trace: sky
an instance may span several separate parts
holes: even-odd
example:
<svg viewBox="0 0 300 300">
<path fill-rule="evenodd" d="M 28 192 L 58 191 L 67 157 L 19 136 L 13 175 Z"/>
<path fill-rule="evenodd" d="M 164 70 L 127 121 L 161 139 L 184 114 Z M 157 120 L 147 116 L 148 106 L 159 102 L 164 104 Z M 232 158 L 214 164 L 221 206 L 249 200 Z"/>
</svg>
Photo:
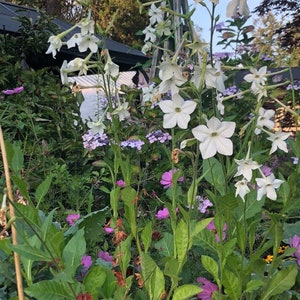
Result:
<svg viewBox="0 0 300 300">
<path fill-rule="evenodd" d="M 188 0 L 189 6 L 190 4 L 190 9 L 196 7 L 196 10 L 193 15 L 192 18 L 195 26 L 202 28 L 202 37 L 207 43 L 210 39 L 210 18 L 208 13 L 206 9 L 199 4 L 195 4 L 194 0 Z M 227 5 L 230 0 L 219 0 L 219 4 L 216 7 L 215 14 L 220 16 L 219 22 L 223 22 L 227 20 L 226 13 L 226 9 Z M 247 0 L 248 5 L 251 11 L 263 1 L 261 0 Z M 216 38 L 219 34 L 215 33 L 214 46 L 214 52 L 219 52 L 224 51 L 221 46 L 216 46 Z M 247 22 L 248 25 L 250 25 L 253 18 L 258 18 L 253 14 Z M 210 8 L 211 4 L 209 0 L 204 0 L 208 7 Z"/>
</svg>

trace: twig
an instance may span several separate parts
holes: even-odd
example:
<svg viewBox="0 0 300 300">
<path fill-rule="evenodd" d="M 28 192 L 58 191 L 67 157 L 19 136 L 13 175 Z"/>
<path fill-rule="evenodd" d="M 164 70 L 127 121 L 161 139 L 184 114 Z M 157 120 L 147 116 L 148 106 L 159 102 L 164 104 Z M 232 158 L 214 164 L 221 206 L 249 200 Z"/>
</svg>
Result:
<svg viewBox="0 0 300 300">
<path fill-rule="evenodd" d="M 5 176 L 6 181 L 6 185 L 8 193 L 9 203 L 9 207 L 10 219 L 15 218 L 15 214 L 13 205 L 10 203 L 14 201 L 13 200 L 12 186 L 11 185 L 9 170 L 6 151 L 5 144 L 3 136 L 2 128 L 0 125 L 0 149 L 2 154 L 2 158 Z M 20 263 L 20 259 L 19 255 L 15 252 L 14 253 L 14 261 L 15 265 L 16 279 L 18 295 L 18 299 L 20 300 L 24 300 L 24 294 L 22 280 L 21 268 Z M 12 237 L 12 241 L 13 245 L 17 245 L 17 234 L 16 229 L 14 225 L 12 225 L 11 228 Z"/>
</svg>

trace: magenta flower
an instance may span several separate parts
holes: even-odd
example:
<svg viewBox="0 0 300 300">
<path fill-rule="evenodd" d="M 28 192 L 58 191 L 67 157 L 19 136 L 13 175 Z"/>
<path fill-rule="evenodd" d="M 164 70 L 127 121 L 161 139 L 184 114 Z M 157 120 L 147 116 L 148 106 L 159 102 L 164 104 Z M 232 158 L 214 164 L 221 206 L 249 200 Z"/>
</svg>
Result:
<svg viewBox="0 0 300 300">
<path fill-rule="evenodd" d="M 17 87 L 11 90 L 3 90 L 2 93 L 6 95 L 11 95 L 21 93 L 24 89 L 24 87 L 22 86 L 18 87 Z"/>
<path fill-rule="evenodd" d="M 99 251 L 98 254 L 98 258 L 102 258 L 101 259 L 107 262 L 112 262 L 113 260 L 113 256 L 110 255 L 109 252 L 105 251 Z"/>
<path fill-rule="evenodd" d="M 198 294 L 197 295 L 198 299 L 205 300 L 211 300 L 212 298 L 212 294 L 216 291 L 218 291 L 218 286 L 210 281 L 203 277 L 199 277 L 198 279 L 197 277 L 197 282 L 201 284 L 201 288 L 204 290 Z"/>
<path fill-rule="evenodd" d="M 104 230 L 106 234 L 112 234 L 114 231 L 114 229 L 110 227 L 104 227 Z"/>
<path fill-rule="evenodd" d="M 81 261 L 81 265 L 83 266 L 85 272 L 90 268 L 93 263 L 91 256 L 85 255 L 84 254 Z"/>
<path fill-rule="evenodd" d="M 217 230 L 214 224 L 214 221 L 213 220 L 205 227 L 209 230 L 214 232 L 216 237 L 216 242 L 218 243 L 220 242 L 220 238 L 217 232 Z M 226 237 L 226 233 L 225 232 L 227 228 L 227 226 L 225 223 L 223 227 L 222 239 L 223 241 Z"/>
<path fill-rule="evenodd" d="M 117 180 L 119 181 L 116 181 L 116 185 L 122 187 L 120 188 L 125 188 L 126 186 L 126 185 L 125 181 L 121 180 Z"/>
<path fill-rule="evenodd" d="M 161 186 L 162 184 L 165 189 L 172 187 L 172 180 L 173 174 L 177 172 L 179 170 L 175 169 L 173 170 L 171 170 L 166 172 L 162 174 L 162 178 L 160 182 Z M 184 177 L 180 177 L 179 179 L 178 177 L 178 182 L 182 182 L 184 179 Z"/>
<path fill-rule="evenodd" d="M 298 235 L 294 235 L 293 238 L 290 239 L 289 243 L 291 247 L 296 248 L 297 248 L 293 254 L 293 256 L 296 258 L 297 262 L 297 263 L 300 267 L 300 237 Z"/>
<path fill-rule="evenodd" d="M 166 207 L 164 208 L 163 209 L 158 211 L 156 215 L 155 215 L 157 219 L 161 219 L 160 220 L 169 218 L 170 214 L 169 216 L 169 212 L 167 208 Z"/>
<path fill-rule="evenodd" d="M 71 214 L 67 216 L 66 220 L 69 224 L 70 226 L 74 226 L 76 221 L 79 219 L 80 219 L 80 214 Z"/>
</svg>

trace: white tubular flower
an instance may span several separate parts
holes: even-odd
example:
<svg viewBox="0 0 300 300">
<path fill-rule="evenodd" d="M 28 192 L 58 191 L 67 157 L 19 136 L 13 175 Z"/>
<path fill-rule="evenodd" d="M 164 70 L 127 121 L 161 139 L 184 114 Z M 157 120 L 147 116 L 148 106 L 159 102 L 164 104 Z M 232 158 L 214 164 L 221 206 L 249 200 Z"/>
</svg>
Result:
<svg viewBox="0 0 300 300">
<path fill-rule="evenodd" d="M 226 17 L 229 18 L 230 18 L 236 15 L 237 13 L 242 16 L 248 17 L 250 13 L 250 10 L 247 4 L 247 1 L 245 0 L 232 0 L 228 3 L 226 11 Z"/>
<path fill-rule="evenodd" d="M 223 104 L 223 101 L 224 97 L 222 96 L 223 95 L 218 93 L 216 98 L 217 104 L 217 108 L 220 114 L 220 115 L 224 115 L 224 111 L 225 107 Z"/>
<path fill-rule="evenodd" d="M 277 199 L 276 188 L 277 190 L 284 181 L 279 179 L 275 179 L 275 177 L 273 173 L 272 172 L 269 176 L 262 178 L 257 178 L 255 179 L 258 186 L 257 196 L 257 200 L 260 201 L 265 194 L 269 199 L 276 201 L 275 200 Z"/>
<path fill-rule="evenodd" d="M 224 82 L 227 78 L 221 68 L 221 64 L 218 60 L 213 68 L 210 64 L 209 66 L 208 64 L 205 77 L 205 82 L 207 87 L 210 88 L 216 88 L 219 92 L 223 92 L 225 91 L 225 87 Z"/>
<path fill-rule="evenodd" d="M 250 190 L 248 186 L 248 181 L 245 179 L 243 179 L 235 183 L 236 191 L 235 195 L 237 198 L 238 194 L 245 203 L 245 201 L 244 197 L 250 192 Z"/>
<path fill-rule="evenodd" d="M 86 75 L 87 75 L 88 67 L 85 59 L 79 58 L 75 58 L 74 60 L 70 61 L 67 65 L 67 69 L 65 69 L 69 72 L 72 72 L 79 71 L 79 76 L 83 74 Z"/>
<path fill-rule="evenodd" d="M 250 72 L 253 74 L 247 74 L 244 78 L 247 82 L 252 83 L 250 89 L 255 93 L 259 93 L 261 89 L 261 86 L 265 85 L 265 84 L 267 80 L 266 74 L 267 72 L 267 67 L 265 66 L 263 67 L 262 67 L 258 70 L 254 68 L 250 68 Z"/>
<path fill-rule="evenodd" d="M 58 50 L 59 52 L 63 44 L 60 35 L 56 35 L 58 36 L 50 36 L 48 40 L 48 44 L 49 42 L 50 44 L 46 52 L 46 54 L 48 54 L 52 53 L 53 58 L 55 58 Z"/>
<path fill-rule="evenodd" d="M 82 34 L 80 33 L 75 33 L 67 42 L 67 47 L 70 48 L 74 47 L 80 43 L 82 39 Z"/>
<path fill-rule="evenodd" d="M 261 133 L 261 128 L 265 127 L 269 129 L 273 129 L 274 125 L 274 121 L 271 120 L 272 117 L 273 119 L 275 115 L 275 111 L 273 110 L 265 110 L 265 109 L 261 107 L 259 110 L 259 116 L 257 120 L 257 126 L 256 124 L 255 134 L 257 135 Z"/>
<path fill-rule="evenodd" d="M 163 127 L 166 128 L 174 128 L 177 124 L 181 129 L 186 129 L 188 124 L 190 120 L 190 116 L 194 111 L 197 105 L 194 101 L 189 100 L 185 101 L 179 94 L 176 94 L 172 96 L 172 100 L 166 100 L 162 101 L 158 104 L 161 109 L 165 114 L 163 120 Z"/>
<path fill-rule="evenodd" d="M 148 14 L 150 17 L 150 24 L 153 25 L 156 23 L 163 22 L 164 18 L 164 14 L 162 10 L 160 8 L 156 7 L 154 3 L 152 3 L 150 8 Z"/>
<path fill-rule="evenodd" d="M 154 84 L 150 84 L 150 85 L 142 87 L 143 96 L 142 97 L 142 104 L 146 104 L 144 103 L 148 101 L 152 102 L 152 100 L 156 95 L 158 92 L 157 88 L 155 88 Z"/>
<path fill-rule="evenodd" d="M 102 117 L 96 122 L 88 122 L 87 125 L 91 130 L 92 134 L 94 135 L 98 133 L 100 136 L 103 135 L 104 131 L 106 128 L 106 127 L 103 123 L 103 117 Z"/>
<path fill-rule="evenodd" d="M 156 33 L 160 36 L 167 36 L 171 35 L 171 29 L 170 31 L 171 26 L 171 22 L 169 19 L 168 21 L 162 22 L 157 23 L 156 28 Z"/>
<path fill-rule="evenodd" d="M 247 181 L 251 181 L 252 175 L 252 170 L 258 169 L 261 165 L 260 165 L 255 161 L 246 158 L 246 159 L 239 160 L 235 159 L 236 164 L 237 162 L 238 167 L 237 174 L 236 172 L 235 177 L 238 176 L 243 175 L 243 176 Z"/>
<path fill-rule="evenodd" d="M 112 113 L 112 115 L 117 115 L 119 116 L 119 120 L 122 121 L 128 118 L 129 116 L 130 118 L 130 113 L 128 111 L 128 104 L 129 106 L 128 102 L 124 102 L 124 103 L 118 106 Z"/>
<path fill-rule="evenodd" d="M 147 54 L 152 48 L 153 43 L 152 45 L 152 43 L 148 41 L 148 42 L 145 43 L 141 50 L 142 53 Z"/>
<path fill-rule="evenodd" d="M 67 60 L 64 60 L 62 65 L 60 69 L 60 73 L 61 81 L 63 85 L 67 85 L 68 83 L 68 68 L 67 64 L 68 66 Z"/>
<path fill-rule="evenodd" d="M 270 135 L 267 139 L 271 141 L 272 142 L 272 146 L 270 152 L 270 154 L 274 153 L 278 148 L 287 153 L 288 152 L 287 145 L 285 141 L 290 135 L 290 133 L 283 132 L 280 130 Z"/>
<path fill-rule="evenodd" d="M 232 142 L 229 138 L 233 135 L 236 125 L 235 122 L 228 122 L 226 121 L 222 122 L 215 117 L 213 117 L 207 121 L 207 126 L 203 125 L 200 125 L 193 129 L 192 128 L 192 132 L 195 138 L 200 141 L 200 151 L 202 155 L 203 159 L 206 159 L 214 156 L 217 152 L 224 155 L 232 155 L 233 151 L 233 146 Z"/>
<path fill-rule="evenodd" d="M 114 78 L 118 77 L 119 73 L 119 66 L 112 61 L 110 57 L 109 58 L 106 63 L 104 67 L 105 74 L 106 76 L 110 76 Z"/>
<path fill-rule="evenodd" d="M 89 18 L 83 18 L 77 25 L 80 29 L 81 27 L 81 33 L 82 35 L 86 35 L 90 33 L 90 34 L 94 34 L 95 21 Z"/>
<path fill-rule="evenodd" d="M 87 34 L 88 35 L 84 35 L 81 40 L 80 40 L 78 44 L 78 48 L 80 52 L 84 52 L 88 50 L 89 48 L 92 53 L 96 53 L 98 50 L 98 46 L 99 40 L 95 35 Z"/>
<path fill-rule="evenodd" d="M 149 40 L 150 40 L 150 42 L 154 43 L 156 41 L 155 28 L 154 28 L 149 25 L 149 26 L 146 27 L 143 31 L 143 32 L 145 35 L 144 43 L 145 42 Z"/>
</svg>

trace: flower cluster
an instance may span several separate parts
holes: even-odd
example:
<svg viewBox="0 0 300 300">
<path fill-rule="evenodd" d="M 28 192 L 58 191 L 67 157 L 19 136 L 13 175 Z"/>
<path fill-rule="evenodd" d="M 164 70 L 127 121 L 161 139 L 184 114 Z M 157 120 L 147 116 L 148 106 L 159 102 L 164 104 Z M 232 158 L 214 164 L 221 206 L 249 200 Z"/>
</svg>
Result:
<svg viewBox="0 0 300 300">
<path fill-rule="evenodd" d="M 109 144 L 109 142 L 107 134 L 103 134 L 101 135 L 98 133 L 93 134 L 92 130 L 89 130 L 87 133 L 82 136 L 83 140 L 83 147 L 88 150 L 91 151 L 97 148 L 98 147 L 104 146 Z"/>
<path fill-rule="evenodd" d="M 150 144 L 151 144 L 157 141 L 161 143 L 163 143 L 172 139 L 172 136 L 167 132 L 165 132 L 165 133 L 160 130 L 156 130 L 147 134 L 146 137 L 148 140 Z"/>
</svg>

